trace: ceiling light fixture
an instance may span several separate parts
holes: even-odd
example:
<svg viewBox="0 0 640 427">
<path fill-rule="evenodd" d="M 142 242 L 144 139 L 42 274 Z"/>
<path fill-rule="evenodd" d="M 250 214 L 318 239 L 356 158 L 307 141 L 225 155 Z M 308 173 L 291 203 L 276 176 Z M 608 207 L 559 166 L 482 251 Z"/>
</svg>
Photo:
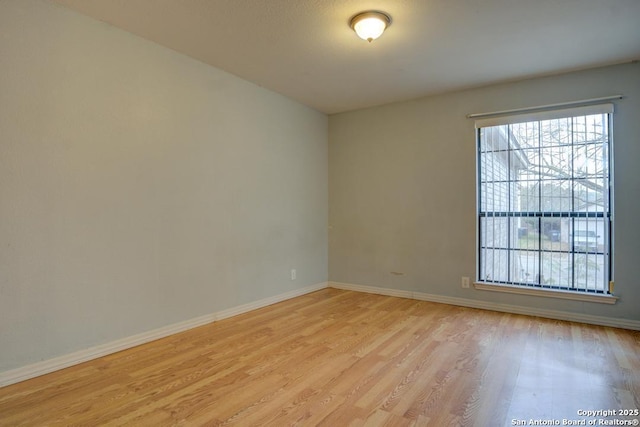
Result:
<svg viewBox="0 0 640 427">
<path fill-rule="evenodd" d="M 351 18 L 350 25 L 359 37 L 370 42 L 380 37 L 385 30 L 391 23 L 391 17 L 385 13 L 378 11 L 366 11 L 358 14 Z"/>
</svg>

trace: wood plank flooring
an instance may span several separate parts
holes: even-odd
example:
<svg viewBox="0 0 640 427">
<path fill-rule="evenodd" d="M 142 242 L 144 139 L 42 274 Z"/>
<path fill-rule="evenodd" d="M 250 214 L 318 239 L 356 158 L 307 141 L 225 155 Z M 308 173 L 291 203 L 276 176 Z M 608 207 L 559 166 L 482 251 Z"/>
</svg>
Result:
<svg viewBox="0 0 640 427">
<path fill-rule="evenodd" d="M 580 417 L 577 410 L 620 409 L 640 409 L 640 332 L 471 309 L 413 300 L 332 289 L 326 289 L 192 330 L 18 384 L 0 388 L 0 426 L 93 426 L 97 425 L 156 426 L 227 425 L 250 426 L 503 426 L 539 420 L 640 419 L 640 417 Z"/>
</svg>

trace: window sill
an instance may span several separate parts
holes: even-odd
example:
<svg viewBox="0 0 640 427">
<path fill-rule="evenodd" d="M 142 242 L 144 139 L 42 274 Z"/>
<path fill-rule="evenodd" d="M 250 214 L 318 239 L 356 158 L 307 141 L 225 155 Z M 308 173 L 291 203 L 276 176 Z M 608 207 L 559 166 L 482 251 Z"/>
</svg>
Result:
<svg viewBox="0 0 640 427">
<path fill-rule="evenodd" d="M 482 282 L 474 282 L 474 288 L 480 290 L 492 291 L 526 295 L 538 296 L 565 299 L 607 304 L 615 304 L 620 297 L 608 294 L 597 294 L 576 292 L 539 288 L 531 288 L 518 286 L 497 284 Z"/>
</svg>

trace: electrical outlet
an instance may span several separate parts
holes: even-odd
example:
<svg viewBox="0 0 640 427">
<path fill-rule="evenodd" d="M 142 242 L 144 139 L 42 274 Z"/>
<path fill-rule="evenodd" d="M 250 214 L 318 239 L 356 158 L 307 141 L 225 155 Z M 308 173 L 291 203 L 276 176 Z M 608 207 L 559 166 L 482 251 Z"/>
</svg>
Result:
<svg viewBox="0 0 640 427">
<path fill-rule="evenodd" d="M 291 280 L 296 280 L 297 276 L 297 274 L 296 269 L 291 269 L 291 274 L 290 272 L 291 278 Z"/>
<path fill-rule="evenodd" d="M 469 288 L 470 286 L 470 278 L 468 277 L 462 277 L 461 282 L 462 288 Z"/>
</svg>

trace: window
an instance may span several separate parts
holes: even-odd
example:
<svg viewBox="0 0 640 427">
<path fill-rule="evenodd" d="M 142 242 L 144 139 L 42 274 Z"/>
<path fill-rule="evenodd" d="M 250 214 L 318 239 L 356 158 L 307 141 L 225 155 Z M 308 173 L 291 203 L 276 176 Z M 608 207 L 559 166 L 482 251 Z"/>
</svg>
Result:
<svg viewBox="0 0 640 427">
<path fill-rule="evenodd" d="M 585 293 L 608 294 L 611 277 L 611 198 L 610 193 L 612 104 L 601 105 L 486 119 L 476 121 L 477 134 L 478 176 L 477 196 L 478 204 L 478 282 L 535 289 L 547 289 Z"/>
</svg>

